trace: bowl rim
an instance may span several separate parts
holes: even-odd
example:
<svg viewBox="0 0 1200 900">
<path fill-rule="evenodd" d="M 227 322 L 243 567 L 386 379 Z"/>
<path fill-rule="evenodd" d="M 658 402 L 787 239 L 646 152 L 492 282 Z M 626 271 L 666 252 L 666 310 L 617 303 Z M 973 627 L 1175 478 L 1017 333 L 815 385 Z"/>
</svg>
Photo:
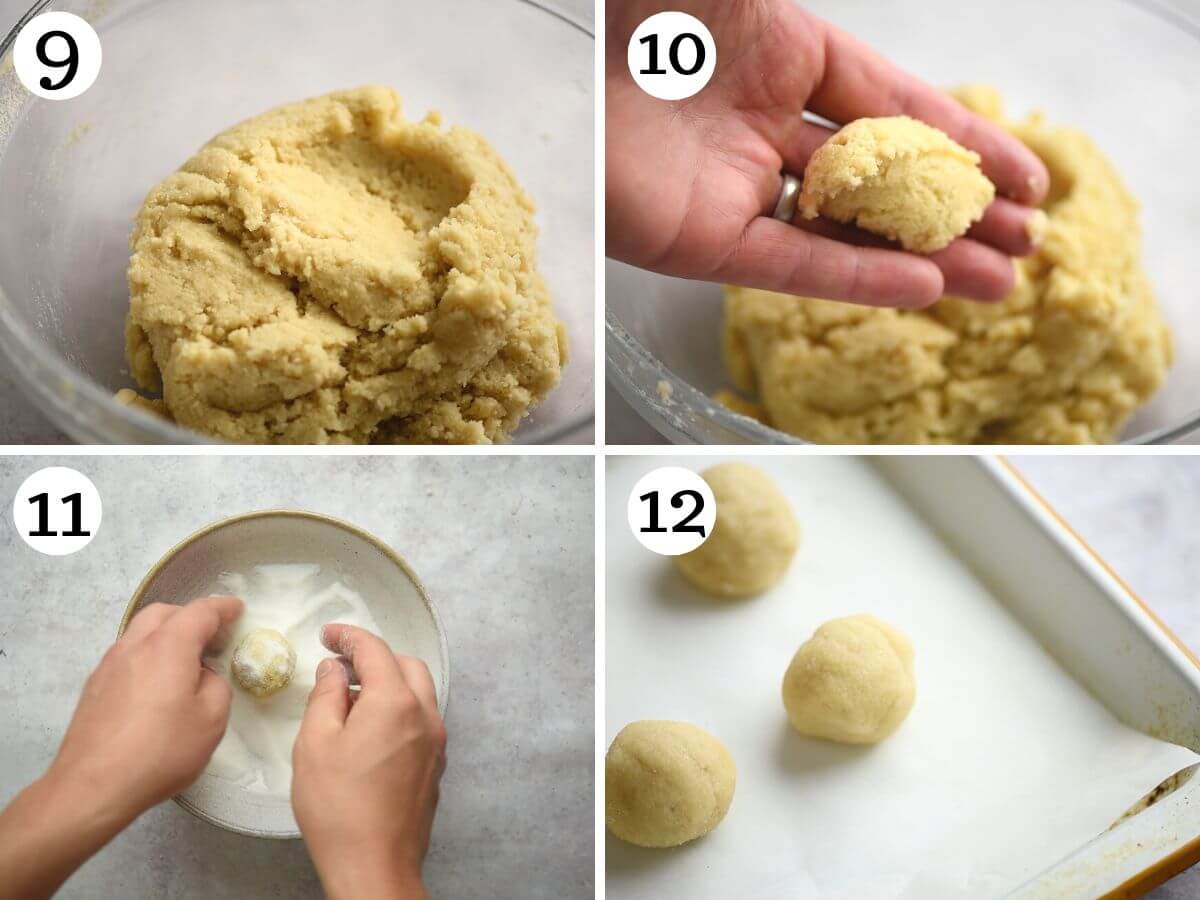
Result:
<svg viewBox="0 0 1200 900">
<path fill-rule="evenodd" d="M 631 376 L 622 363 L 627 362 L 652 370 L 670 387 L 670 404 L 677 404 L 681 396 L 684 407 L 699 412 L 710 408 L 708 416 L 719 425 L 756 444 L 790 444 L 805 445 L 810 443 L 728 409 L 680 377 L 646 349 L 644 345 L 623 326 L 613 311 L 606 307 L 606 376 L 641 417 L 666 437 L 673 439 L 675 435 L 662 431 L 664 426 L 690 439 L 693 443 L 700 442 L 698 436 L 687 428 L 685 422 L 670 410 L 666 400 L 656 392 L 652 394 L 643 389 Z M 657 420 L 648 420 L 642 409 L 652 410 Z"/>
<path fill-rule="evenodd" d="M 131 620 L 141 608 L 149 586 L 165 566 L 183 550 L 211 534 L 232 525 L 251 520 L 272 518 L 309 520 L 344 531 L 373 546 L 405 573 L 417 590 L 423 604 L 433 619 L 443 663 L 438 702 L 439 714 L 445 717 L 450 698 L 451 666 L 447 636 L 442 620 L 422 581 L 405 559 L 389 545 L 369 532 L 343 519 L 307 510 L 291 508 L 272 508 L 241 513 L 216 520 L 192 532 L 165 551 L 138 583 L 126 606 L 118 627 L 117 638 L 123 636 Z M 302 838 L 300 831 L 265 831 L 242 828 L 216 818 L 177 793 L 172 800 L 197 818 L 228 831 L 256 838 L 287 840 Z"/>
<path fill-rule="evenodd" d="M 139 431 L 138 442 L 178 445 L 211 445 L 223 443 L 209 436 L 180 426 L 148 411 L 116 401 L 114 393 L 94 381 L 90 375 L 74 367 L 56 351 L 39 340 L 20 318 L 4 291 L 0 287 L 0 350 L 11 359 L 18 383 L 38 401 L 38 408 L 74 440 L 82 433 L 93 443 L 114 443 L 113 439 L 95 428 L 92 422 L 80 423 L 78 414 L 72 411 L 76 399 L 82 399 L 89 408 L 115 418 L 120 426 Z M 551 444 L 595 422 L 596 373 L 593 365 L 591 408 L 581 413 L 567 417 L 563 422 L 546 425 L 526 437 L 513 433 L 509 442 L 518 445 Z M 595 42 L 594 24 L 551 0 L 510 0 L 539 10 L 580 32 Z M 18 20 L 0 42 L 0 60 L 10 53 L 19 33 L 28 22 L 52 5 L 56 0 L 37 0 Z M 592 320 L 595 327 L 598 298 L 592 284 Z"/>
<path fill-rule="evenodd" d="M 673 443 L 732 443 L 728 441 L 706 440 L 689 427 L 686 420 L 671 409 L 672 405 L 691 410 L 750 443 L 765 445 L 799 445 L 814 446 L 818 444 L 787 433 L 729 409 L 682 378 L 649 351 L 620 321 L 606 304 L 605 317 L 605 359 L 606 377 L 640 418 Z M 1106 446 L 1144 446 L 1170 444 L 1200 429 L 1200 408 L 1179 421 L 1114 442 Z M 670 388 L 665 397 L 645 389 L 629 374 L 633 368 L 652 371 Z M 921 446 L 914 445 L 879 444 L 870 446 L 872 450 Z M 1013 445 L 1007 447 L 1062 446 L 1066 445 Z M 987 445 L 947 445 L 981 447 Z"/>
</svg>

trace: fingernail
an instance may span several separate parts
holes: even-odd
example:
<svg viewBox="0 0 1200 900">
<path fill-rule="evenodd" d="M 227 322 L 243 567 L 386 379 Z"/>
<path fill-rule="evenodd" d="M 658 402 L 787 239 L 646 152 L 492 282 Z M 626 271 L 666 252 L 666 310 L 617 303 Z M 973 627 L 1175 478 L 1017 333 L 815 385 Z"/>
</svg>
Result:
<svg viewBox="0 0 1200 900">
<path fill-rule="evenodd" d="M 316 677 L 318 681 L 328 675 L 333 670 L 334 661 L 328 658 L 321 661 L 318 666 L 316 672 Z"/>
<path fill-rule="evenodd" d="M 1042 244 L 1045 239 L 1047 233 L 1049 222 L 1047 214 L 1043 210 L 1037 209 L 1027 219 L 1025 225 L 1025 230 L 1032 246 L 1036 248 Z"/>
</svg>

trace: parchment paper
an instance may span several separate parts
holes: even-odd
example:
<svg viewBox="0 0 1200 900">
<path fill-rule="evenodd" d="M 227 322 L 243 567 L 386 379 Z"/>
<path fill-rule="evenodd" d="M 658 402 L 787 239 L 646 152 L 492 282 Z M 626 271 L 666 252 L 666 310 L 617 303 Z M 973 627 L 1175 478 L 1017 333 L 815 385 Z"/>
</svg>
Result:
<svg viewBox="0 0 1200 900">
<path fill-rule="evenodd" d="M 1109 827 L 1123 812 L 1165 778 L 1199 759 L 1192 751 L 1147 737 L 1123 725 L 1066 672 L 922 523 L 866 461 L 830 456 L 783 459 L 759 456 L 749 460 L 774 476 L 795 508 L 803 530 L 802 545 L 785 580 L 765 596 L 741 602 L 715 601 L 687 586 L 668 560 L 643 549 L 629 532 L 624 504 L 638 477 L 658 465 L 683 465 L 699 470 L 721 459 L 610 458 L 607 483 L 607 741 L 630 720 L 659 718 L 689 721 L 708 730 L 727 744 L 739 767 L 736 793 L 727 819 L 711 835 L 676 850 L 645 850 L 606 836 L 606 879 L 609 898 L 808 898 L 928 900 L 1001 897 Z M 858 612 L 875 613 L 910 635 L 916 651 L 917 699 L 910 717 L 893 737 L 873 749 L 848 747 L 798 736 L 789 729 L 780 698 L 781 677 L 796 648 L 825 620 Z M 1029 590 L 1038 591 L 1037 572 L 1030 571 Z"/>
</svg>

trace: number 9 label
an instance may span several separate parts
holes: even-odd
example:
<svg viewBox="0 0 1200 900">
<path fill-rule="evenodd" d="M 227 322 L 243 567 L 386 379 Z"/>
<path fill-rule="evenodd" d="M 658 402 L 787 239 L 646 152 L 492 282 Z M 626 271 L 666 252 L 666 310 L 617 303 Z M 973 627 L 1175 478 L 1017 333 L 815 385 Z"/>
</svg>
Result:
<svg viewBox="0 0 1200 900">
<path fill-rule="evenodd" d="M 627 60 L 631 75 L 640 88 L 649 95 L 662 100 L 681 100 L 693 96 L 705 87 L 714 73 L 716 64 L 716 45 L 711 32 L 699 19 L 686 13 L 670 11 L 651 15 L 635 29 L 627 48 Z"/>
<path fill-rule="evenodd" d="M 633 488 L 627 503 L 628 521 L 634 537 L 646 548 L 660 555 L 673 556 L 689 552 L 700 546 L 711 533 L 716 518 L 716 502 L 709 486 L 696 472 L 680 467 L 660 467 L 642 477 Z"/>
<path fill-rule="evenodd" d="M 71 554 L 83 548 L 93 539 L 100 525 L 102 509 L 99 493 L 90 479 L 76 470 L 66 467 L 48 467 L 33 473 L 21 485 L 14 500 L 12 512 L 14 524 L 22 538 L 30 547 L 46 555 L 59 556 Z"/>
<path fill-rule="evenodd" d="M 79 96 L 95 83 L 101 66 L 101 47 L 98 35 L 88 22 L 74 14 L 58 11 L 40 14 L 26 24 L 17 37 L 13 52 L 14 67 L 21 82 L 30 92 L 44 99 L 65 100 Z"/>
</svg>

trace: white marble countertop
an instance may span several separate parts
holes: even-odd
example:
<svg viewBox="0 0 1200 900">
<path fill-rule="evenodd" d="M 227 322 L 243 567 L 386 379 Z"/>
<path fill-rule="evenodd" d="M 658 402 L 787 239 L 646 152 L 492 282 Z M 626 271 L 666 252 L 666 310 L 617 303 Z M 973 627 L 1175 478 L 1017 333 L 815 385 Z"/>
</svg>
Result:
<svg viewBox="0 0 1200 900">
<path fill-rule="evenodd" d="M 302 507 L 351 520 L 396 548 L 419 573 L 445 624 L 451 659 L 448 760 L 426 873 L 434 897 L 591 898 L 594 894 L 594 463 L 590 457 L 199 456 L 119 457 L 0 457 L 0 497 L 11 498 L 24 477 L 43 466 L 64 464 L 89 474 L 104 500 L 103 522 L 93 542 L 72 557 L 51 558 L 32 551 L 16 534 L 8 513 L 0 527 L 0 563 L 7 581 L 0 600 L 0 808 L 47 767 L 58 745 L 85 679 L 113 639 L 128 598 L 146 570 L 174 543 L 205 523 L 236 512 L 275 507 Z M 302 842 L 244 838 L 200 821 L 168 802 L 148 812 L 75 874 L 59 895 L 64 898 L 319 898 L 319 886 Z"/>
</svg>

